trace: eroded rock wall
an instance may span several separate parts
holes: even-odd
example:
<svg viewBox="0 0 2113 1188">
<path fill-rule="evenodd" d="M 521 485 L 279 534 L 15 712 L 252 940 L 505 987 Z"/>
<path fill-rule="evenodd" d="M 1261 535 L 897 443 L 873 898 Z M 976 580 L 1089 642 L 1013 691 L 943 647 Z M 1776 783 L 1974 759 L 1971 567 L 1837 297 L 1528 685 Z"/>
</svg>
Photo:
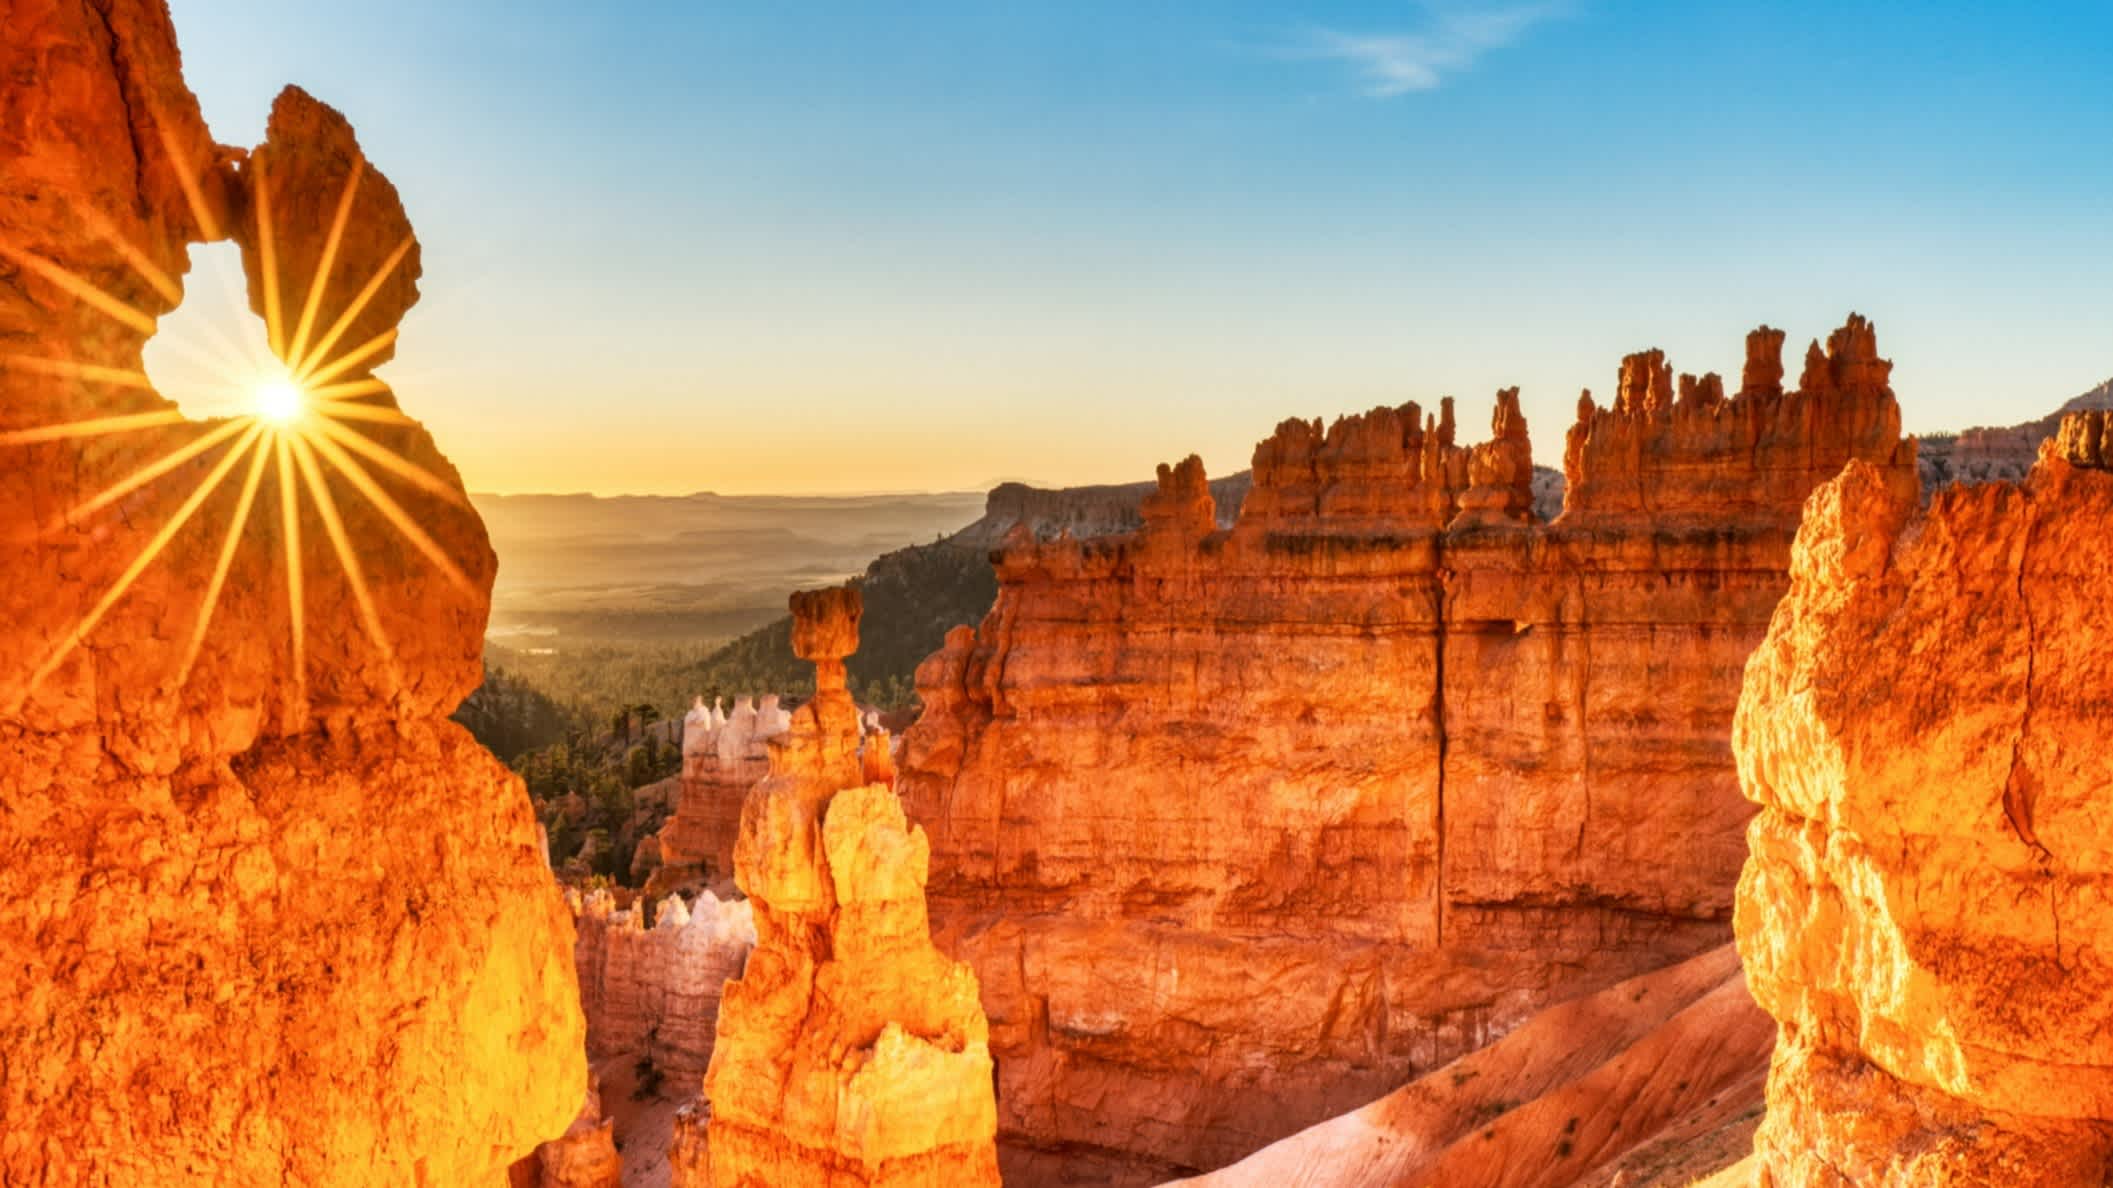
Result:
<svg viewBox="0 0 2113 1188">
<path fill-rule="evenodd" d="M 1911 490 L 1914 463 L 1869 325 L 1854 318 L 1809 360 L 1800 389 L 1782 390 L 1779 332 L 1757 331 L 1738 395 L 1713 377 L 1675 379 L 1656 352 L 1627 359 L 1611 409 L 1584 400 L 1566 451 L 1568 507 L 1553 524 L 1534 518 L 1530 441 L 1513 392 L 1500 396 L 1489 443 L 1458 445 L 1450 400 L 1436 415 L 1409 404 L 1335 422 L 1287 421 L 1255 450 L 1253 487 L 1231 529 L 1219 530 L 1200 462 L 1164 468 L 1131 537 L 1015 544 L 996 555 L 1001 594 L 979 630 L 958 629 L 918 673 L 926 714 L 907 737 L 902 796 L 933 839 L 932 915 L 941 945 L 977 968 L 997 1056 L 1010 1181 L 1052 1182 L 1085 1166 L 1114 1181 L 1220 1166 L 1300 1127 L 1354 1108 L 1509 1030 L 1540 1007 L 1724 943 L 1747 822 L 1728 741 L 1742 667 L 1785 586 L 1788 551 L 1803 497 L 1850 458 L 1868 459 Z"/>
<path fill-rule="evenodd" d="M 724 984 L 739 975 L 756 938 L 747 901 L 722 902 L 707 891 L 690 905 L 674 894 L 659 902 L 652 927 L 643 926 L 643 906 L 619 910 L 605 891 L 580 896 L 572 892 L 578 936 L 576 954 L 582 1008 L 587 1022 L 587 1052 L 595 1060 L 626 1054 L 648 1061 L 671 1085 L 694 1085 L 709 1065 Z"/>
<path fill-rule="evenodd" d="M 774 695 L 763 698 L 760 707 L 750 696 L 737 697 L 730 716 L 721 706 L 703 707 L 701 698 L 684 720 L 681 740 L 683 757 L 676 808 L 656 837 L 659 866 L 647 890 L 656 895 L 678 890 L 698 891 L 716 883 L 723 887 L 733 874 L 733 847 L 738 836 L 741 812 L 748 790 L 768 774 L 767 742 L 789 728 L 789 718 Z"/>
<path fill-rule="evenodd" d="M 771 744 L 771 775 L 749 794 L 735 853 L 737 879 L 753 904 L 758 942 L 740 979 L 725 988 L 713 1061 L 704 1083 L 711 1114 L 701 1143 L 693 1120 L 677 1124 L 671 1167 L 675 1188 L 791 1188 L 871 1184 L 996 1185 L 992 1068 L 976 979 L 967 966 L 945 958 L 930 942 L 925 906 L 928 844 L 924 831 L 909 824 L 889 782 L 866 783 L 869 772 L 887 779 L 886 765 L 861 755 L 859 713 L 845 689 L 844 657 L 856 649 L 860 605 L 856 587 L 794 595 L 794 653 L 817 663 L 816 695 L 795 713 L 791 729 Z"/>
<path fill-rule="evenodd" d="M 1756 1162 L 1772 1185 L 2101 1184 L 2113 1170 L 2113 885 L 2113 751 L 2104 746 L 2113 682 L 2106 607 L 2113 598 L 2113 449 L 2104 412 L 2069 415 L 2024 482 L 1946 488 L 1924 510 L 1868 466 L 1854 465 L 1812 496 L 1793 556 L 1791 588 L 1749 667 L 1734 734 L 1743 785 L 1760 807 L 1739 892 L 1738 938 L 1754 996 L 1781 1024 Z"/>
<path fill-rule="evenodd" d="M 488 1183 L 572 1119 L 586 1088 L 569 919 L 546 869 L 522 784 L 445 717 L 476 683 L 494 559 L 452 467 L 373 375 L 416 292 L 417 247 L 393 187 L 365 162 L 345 119 L 294 88 L 275 103 L 265 144 L 247 153 L 214 144 L 183 81 L 168 13 L 152 0 L 44 0 L 0 8 L 0 425 L 0 896 L 0 1117 L 0 1181 L 25 1185 Z M 255 306 L 274 315 L 279 350 L 324 370 L 310 416 L 274 436 L 253 421 L 186 422 L 141 373 L 143 344 L 182 298 L 189 244 L 228 238 L 243 246 Z M 357 447 L 321 433 L 326 387 L 332 424 L 361 438 Z M 364 458 L 371 495 L 337 456 Z M 415 540 L 384 511 L 386 499 L 420 528 Z"/>
</svg>

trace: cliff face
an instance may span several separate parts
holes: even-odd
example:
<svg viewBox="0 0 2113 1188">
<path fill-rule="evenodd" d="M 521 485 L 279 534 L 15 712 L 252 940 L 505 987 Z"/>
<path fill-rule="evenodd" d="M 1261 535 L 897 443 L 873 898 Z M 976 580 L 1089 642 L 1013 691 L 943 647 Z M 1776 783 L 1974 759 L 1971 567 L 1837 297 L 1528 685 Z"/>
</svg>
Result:
<svg viewBox="0 0 2113 1188">
<path fill-rule="evenodd" d="M 1001 595 L 979 630 L 958 629 L 918 674 L 927 714 L 908 735 L 902 789 L 911 816 L 931 831 L 936 936 L 981 976 L 998 1064 L 1009 1177 L 1030 1183 L 1102 1155 L 1112 1179 L 1219 1166 L 1297 1128 L 1350 1109 L 1506 1032 L 1541 1006 L 1724 943 L 1749 809 L 1740 799 L 1727 737 L 1742 666 L 1785 586 L 1788 549 L 1804 494 L 1851 458 L 1870 459 L 1911 490 L 1914 464 L 1869 326 L 1855 318 L 1808 365 L 1801 390 L 1782 392 L 1773 331 L 1755 335 L 1741 394 L 1727 398 L 1714 376 L 1679 384 L 1656 354 L 1631 357 L 1611 410 L 1584 403 L 1567 448 L 1568 504 L 1551 525 L 1534 520 L 1530 442 L 1513 393 L 1500 397 L 1490 443 L 1456 445 L 1450 400 L 1438 417 L 1409 405 L 1336 422 L 1288 421 L 1255 450 L 1253 487 L 1233 527 L 1220 531 L 1199 462 L 1164 469 L 1131 537 L 1012 546 L 996 557 Z"/>
<path fill-rule="evenodd" d="M 794 595 L 793 650 L 816 664 L 816 696 L 794 713 L 791 728 L 770 745 L 770 775 L 748 794 L 735 853 L 736 878 L 753 905 L 758 942 L 740 979 L 726 986 L 705 1092 L 711 1112 L 703 1144 L 693 1124 L 678 1123 L 671 1165 L 675 1188 L 873 1184 L 997 1184 L 991 1061 L 975 977 L 966 966 L 944 958 L 930 942 L 925 907 L 928 843 L 923 831 L 909 825 L 894 792 L 883 734 L 862 754 L 858 711 L 845 689 L 844 657 L 856 649 L 860 605 L 856 587 Z"/>
<path fill-rule="evenodd" d="M 692 905 L 673 895 L 660 902 L 652 928 L 643 927 L 640 909 L 617 910 L 605 891 L 576 898 L 576 957 L 582 1007 L 587 1026 L 587 1054 L 595 1060 L 621 1055 L 645 1059 L 673 1084 L 693 1087 L 709 1065 L 723 985 L 740 974 L 755 936 L 748 902 L 722 902 L 706 891 Z"/>
<path fill-rule="evenodd" d="M 2113 879 L 2113 752 L 2103 745 L 2113 669 L 2105 617 L 2113 580 L 2105 544 L 2113 530 L 2113 452 L 2104 412 L 2070 415 L 2023 483 L 1942 490 L 1924 510 L 1866 466 L 1853 466 L 1812 496 L 1792 560 L 1792 587 L 1748 669 L 1734 736 L 1744 788 L 1761 806 L 1739 890 L 1738 937 L 1754 996 L 1781 1024 L 1756 1160 L 1775 1185 L 2100 1184 L 2113 1166 L 2113 928 L 2106 890 Z"/>
<path fill-rule="evenodd" d="M 788 730 L 791 717 L 778 706 L 778 696 L 768 695 L 759 705 L 747 696 L 737 697 L 731 715 L 718 706 L 703 707 L 701 696 L 683 721 L 681 739 L 683 762 L 676 808 L 655 839 L 659 866 L 647 890 L 657 895 L 678 889 L 700 889 L 733 876 L 733 851 L 746 792 L 768 774 L 767 742 Z"/>
<path fill-rule="evenodd" d="M 416 297 L 417 248 L 393 187 L 365 164 L 343 117 L 294 89 L 279 97 L 264 145 L 246 154 L 214 145 L 180 76 L 173 29 L 159 3 L 50 0 L 0 10 L 0 362 L 0 750 L 0 967 L 0 1178 L 10 1183 L 486 1183 L 572 1119 L 586 1088 L 569 927 L 519 782 L 445 717 L 475 684 L 494 560 L 452 469 L 369 370 L 390 355 L 395 324 Z M 255 421 L 187 422 L 141 373 L 141 347 L 182 296 L 188 243 L 236 239 L 281 353 L 311 371 L 311 410 L 282 431 Z"/>
<path fill-rule="evenodd" d="M 994 487 L 987 495 L 985 514 L 949 539 L 965 546 L 986 548 L 996 546 L 1017 529 L 1037 539 L 1051 539 L 1064 534 L 1082 538 L 1131 532 L 1140 527 L 1139 500 L 1152 488 L 1150 483 L 1102 485 L 1049 489 L 1011 481 Z M 1220 524 L 1231 524 L 1251 484 L 1246 473 L 1213 481 L 1211 487 Z"/>
<path fill-rule="evenodd" d="M 2036 460 L 2041 444 L 2056 433 L 2069 413 L 2113 408 L 2113 379 L 2066 402 L 2059 410 L 2045 417 L 2007 427 L 1982 427 L 1967 429 L 1956 434 L 1925 438 L 1919 443 L 1918 459 L 1925 498 L 1950 483 L 2017 482 L 2024 478 Z"/>
</svg>

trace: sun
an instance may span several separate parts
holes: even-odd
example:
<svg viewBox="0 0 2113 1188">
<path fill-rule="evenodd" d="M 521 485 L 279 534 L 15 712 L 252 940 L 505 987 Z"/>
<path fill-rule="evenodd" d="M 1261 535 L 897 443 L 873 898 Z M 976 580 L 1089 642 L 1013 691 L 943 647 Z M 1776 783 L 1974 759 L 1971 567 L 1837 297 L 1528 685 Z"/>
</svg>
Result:
<svg viewBox="0 0 2113 1188">
<path fill-rule="evenodd" d="M 306 397 L 299 385 L 289 377 L 272 377 L 259 382 L 253 393 L 255 415 L 268 423 L 281 426 L 288 425 L 300 418 L 306 407 Z"/>
</svg>

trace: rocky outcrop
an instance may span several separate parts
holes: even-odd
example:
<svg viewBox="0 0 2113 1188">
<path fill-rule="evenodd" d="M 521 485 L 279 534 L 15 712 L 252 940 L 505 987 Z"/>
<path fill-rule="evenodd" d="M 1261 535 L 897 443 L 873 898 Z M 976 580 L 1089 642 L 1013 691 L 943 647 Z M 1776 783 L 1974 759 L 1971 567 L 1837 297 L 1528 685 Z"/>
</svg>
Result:
<svg viewBox="0 0 2113 1188">
<path fill-rule="evenodd" d="M 2024 478 L 2036 460 L 2041 444 L 2056 433 L 2069 413 L 2113 408 L 2113 379 L 2070 400 L 2049 416 L 2011 426 L 1970 428 L 1955 434 L 1926 436 L 1919 441 L 1918 458 L 1925 499 L 1950 483 L 2017 482 Z"/>
<path fill-rule="evenodd" d="M 1047 540 L 1066 534 L 1082 538 L 1132 532 L 1143 525 L 1139 512 L 1140 499 L 1151 489 L 1151 483 L 1086 486 L 1050 489 L 1008 481 L 995 487 L 987 494 L 985 514 L 950 538 L 963 545 L 984 548 L 995 547 L 1016 531 L 1024 530 L 1031 538 Z M 1210 483 L 1216 518 L 1224 525 L 1231 524 L 1251 484 L 1244 472 Z"/>
<path fill-rule="evenodd" d="M 885 776 L 885 766 L 862 755 L 859 713 L 846 690 L 844 658 L 857 648 L 859 591 L 851 587 L 793 595 L 794 653 L 816 664 L 816 696 L 794 713 L 791 729 L 770 744 L 770 775 L 748 795 L 735 854 L 737 881 L 753 903 L 758 943 L 741 978 L 727 986 L 705 1092 L 710 1111 L 705 1143 L 698 1143 L 694 1118 L 677 1121 L 671 1166 L 675 1188 L 873 1184 L 997 1184 L 991 1062 L 975 974 L 942 956 L 929 941 L 924 895 L 929 847 L 923 830 L 910 826 L 890 785 L 864 782 L 870 769 Z"/>
<path fill-rule="evenodd" d="M 759 701 L 749 696 L 736 696 L 730 715 L 718 703 L 706 708 L 700 696 L 682 721 L 682 767 L 677 805 L 656 837 L 658 867 L 647 890 L 660 896 L 677 890 L 697 890 L 733 876 L 733 847 L 739 832 L 741 807 L 749 790 L 769 773 L 767 742 L 790 729 L 791 715 L 780 707 L 778 695 L 764 695 Z"/>
<path fill-rule="evenodd" d="M 1641 1177 L 1646 1155 L 1689 1144 L 1759 1110 L 1774 1025 L 1746 993 L 1734 949 L 1728 944 L 1688 961 L 1545 1010 L 1503 1038 L 1355 1111 L 1274 1143 L 1239 1163 L 1183 1183 L 1194 1188 L 1352 1188 L 1379 1183 L 1399 1188 L 1562 1188 L 1624 1164 Z"/>
<path fill-rule="evenodd" d="M 2113 453 L 2104 412 L 2068 416 L 2025 481 L 1938 491 L 1926 509 L 1871 467 L 1855 463 L 1811 498 L 1792 559 L 1792 586 L 1749 666 L 1733 735 L 1745 791 L 1761 806 L 1739 890 L 1738 938 L 1754 996 L 1781 1024 L 1756 1156 L 1763 1182 L 1776 1185 L 2100 1184 L 2113 1170 L 2113 916 L 2106 890 L 2113 882 L 2113 754 L 2103 743 L 2113 663 L 2105 617 L 2113 586 L 2104 544 L 2113 534 Z"/>
<path fill-rule="evenodd" d="M 577 1118 L 562 1136 L 540 1146 L 532 1159 L 516 1167 L 512 1181 L 521 1188 L 623 1188 L 624 1166 L 615 1141 L 613 1121 L 603 1117 L 599 1085 L 590 1082 L 586 1100 Z"/>
<path fill-rule="evenodd" d="M 520 782 L 445 717 L 476 684 L 494 560 L 452 468 L 369 370 L 393 350 L 394 326 L 416 297 L 417 247 L 393 187 L 365 162 L 344 118 L 292 88 L 274 104 L 265 144 L 248 153 L 215 146 L 183 81 L 167 12 L 145 0 L 52 0 L 0 9 L 0 431 L 0 857 L 0 1164 L 7 1184 L 488 1183 L 573 1119 L 586 1086 L 569 925 Z M 269 435 L 257 420 L 187 422 L 141 373 L 143 344 L 182 297 L 188 244 L 229 238 L 240 243 L 276 347 L 311 375 L 308 414 Z"/>
<path fill-rule="evenodd" d="M 721 902 L 707 890 L 687 906 L 678 894 L 659 902 L 651 928 L 643 924 L 643 906 L 619 910 L 607 892 L 592 891 L 583 896 L 571 891 L 578 936 L 575 951 L 590 1059 L 598 1060 L 622 1054 L 646 1062 L 669 1082 L 694 1084 L 709 1065 L 724 984 L 739 976 L 756 936 L 747 901 Z"/>
<path fill-rule="evenodd" d="M 958 629 L 918 674 L 926 715 L 906 737 L 903 800 L 933 838 L 932 916 L 940 945 L 978 970 L 997 1054 L 1009 1182 L 1052 1182 L 1083 1167 L 1118 1183 L 1221 1166 L 1301 1127 L 1352 1109 L 1509 1031 L 1540 1008 L 1725 943 L 1749 806 L 1740 798 L 1728 737 L 1742 666 L 1786 585 L 1787 555 L 1804 495 L 1856 457 L 1912 490 L 1914 463 L 1869 325 L 1854 317 L 1808 364 L 1800 390 L 1781 390 L 1777 332 L 1756 334 L 1739 395 L 1711 377 L 1679 383 L 1655 352 L 1628 359 L 1612 409 L 1585 401 L 1567 443 L 1567 510 L 1551 524 L 1532 514 L 1528 434 L 1510 393 L 1499 402 L 1490 444 L 1458 445 L 1450 400 L 1433 415 L 1412 404 L 1336 421 L 1287 421 L 1255 450 L 1253 488 L 1229 530 L 1209 516 L 1200 463 L 1165 468 L 1130 537 L 1017 543 L 997 556 L 1000 597 L 979 630 Z"/>
</svg>

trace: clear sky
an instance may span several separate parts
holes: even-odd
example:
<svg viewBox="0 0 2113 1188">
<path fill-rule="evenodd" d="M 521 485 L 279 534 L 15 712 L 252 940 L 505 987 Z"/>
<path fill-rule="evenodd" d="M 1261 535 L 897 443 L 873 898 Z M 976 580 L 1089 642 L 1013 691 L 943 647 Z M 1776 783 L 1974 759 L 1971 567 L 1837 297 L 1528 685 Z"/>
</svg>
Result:
<svg viewBox="0 0 2113 1188">
<path fill-rule="evenodd" d="M 1621 353 L 1661 345 L 1681 370 L 1737 372 L 1744 331 L 1764 321 L 1790 330 L 1794 353 L 1854 309 L 1876 319 L 1911 430 L 2021 421 L 2113 373 L 2113 5 L 1938 3 L 1183 3 L 917 4 L 547 3 L 542 0 L 172 0 L 190 79 L 220 140 L 253 144 L 278 86 L 296 81 L 351 116 L 373 161 L 399 185 L 424 244 L 425 294 L 388 375 L 479 491 L 816 492 L 975 488 L 1002 477 L 1068 483 L 1145 479 L 1155 463 L 1201 452 L 1213 475 L 1238 469 L 1275 422 L 1454 394 L 1469 430 L 1482 430 L 1495 388 L 1521 384 L 1538 457 L 1554 462 L 1580 386 L 1607 395 Z"/>
</svg>

